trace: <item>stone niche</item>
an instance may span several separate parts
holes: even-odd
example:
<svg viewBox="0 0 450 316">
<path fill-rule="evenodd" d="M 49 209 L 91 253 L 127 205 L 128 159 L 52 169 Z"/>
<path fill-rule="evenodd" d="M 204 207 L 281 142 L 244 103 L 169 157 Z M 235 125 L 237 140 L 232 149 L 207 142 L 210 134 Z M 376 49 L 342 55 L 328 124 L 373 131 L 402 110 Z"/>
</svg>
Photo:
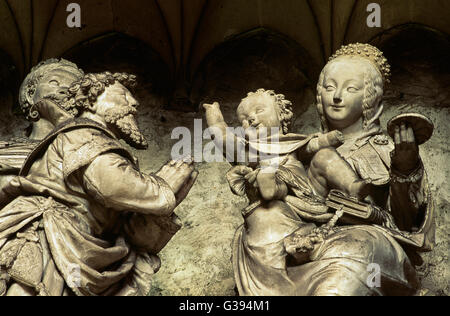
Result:
<svg viewBox="0 0 450 316">
<path fill-rule="evenodd" d="M 18 91 L 20 84 L 20 75 L 11 58 L 4 52 L 0 49 L 0 109 L 2 113 L 0 116 L 0 135 L 2 138 L 17 137 L 21 136 L 25 133 L 25 129 L 27 125 L 24 121 L 18 118 L 17 115 L 20 115 L 20 111 L 16 106 L 18 98 Z"/>
<path fill-rule="evenodd" d="M 432 120 L 435 126 L 433 137 L 419 148 L 429 179 L 435 203 L 436 242 L 434 251 L 422 255 L 424 262 L 417 270 L 422 281 L 422 288 L 421 295 L 449 295 L 450 265 L 449 257 L 450 241 L 448 232 L 450 228 L 450 184 L 448 180 L 450 176 L 450 165 L 448 161 L 450 153 L 450 125 L 448 124 L 450 117 L 450 36 L 424 26 L 415 24 L 407 24 L 384 33 L 372 41 L 385 53 L 392 66 L 393 76 L 385 94 L 385 112 L 382 119 L 382 124 L 385 128 L 388 119 L 399 113 L 412 111 L 424 114 Z"/>
<path fill-rule="evenodd" d="M 153 172 L 169 159 L 172 146 L 178 141 L 170 138 L 174 127 L 184 126 L 193 131 L 194 119 L 202 119 L 201 102 L 220 101 L 229 124 L 236 126 L 235 108 L 246 93 L 261 88 L 272 89 L 294 102 L 295 116 L 293 132 L 310 133 L 320 131 L 320 125 L 315 106 L 315 87 L 322 65 L 314 65 L 306 52 L 295 42 L 281 34 L 265 30 L 253 30 L 226 40 L 207 55 L 196 72 L 185 78 L 193 78 L 182 83 L 190 107 L 173 110 L 170 100 L 179 83 L 158 55 L 150 47 L 135 39 L 118 34 L 111 34 L 75 47 L 62 56 L 76 63 L 86 71 L 124 71 L 137 74 L 139 82 L 135 94 L 140 104 L 139 124 L 150 142 L 147 151 L 135 151 L 144 172 Z M 400 112 L 415 111 L 425 114 L 432 119 L 436 127 L 433 138 L 420 148 L 435 198 L 437 218 L 436 246 L 433 252 L 423 255 L 424 263 L 418 269 L 423 285 L 420 295 L 449 295 L 448 281 L 450 277 L 448 259 L 450 220 L 448 213 L 450 206 L 450 166 L 447 161 L 450 147 L 449 102 L 450 68 L 448 59 L 450 48 L 448 36 L 423 27 L 414 26 L 393 30 L 373 39 L 371 43 L 383 50 L 392 65 L 393 74 L 392 83 L 386 91 L 385 104 L 386 109 L 381 121 L 384 128 L 389 118 Z M 160 254 L 163 268 L 155 275 L 150 295 L 235 295 L 231 260 L 231 241 L 236 228 L 243 223 L 240 211 L 247 201 L 232 194 L 224 177 L 230 166 L 226 163 L 196 163 L 200 174 L 196 184 L 187 198 L 176 210 L 183 223 L 183 227 Z M 5 85 L 11 69 L 2 57 L 0 67 L 0 98 L 4 113 L 10 115 L 18 89 Z M 27 124 L 19 117 L 8 119 L 1 115 L 0 138 L 9 138 L 22 131 Z"/>
</svg>

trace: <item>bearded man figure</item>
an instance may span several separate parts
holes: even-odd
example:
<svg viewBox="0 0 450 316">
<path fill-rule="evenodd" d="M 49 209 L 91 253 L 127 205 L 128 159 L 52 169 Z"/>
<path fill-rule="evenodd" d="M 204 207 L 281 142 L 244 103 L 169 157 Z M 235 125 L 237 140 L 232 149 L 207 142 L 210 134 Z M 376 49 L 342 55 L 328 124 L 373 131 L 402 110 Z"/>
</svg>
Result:
<svg viewBox="0 0 450 316">
<path fill-rule="evenodd" d="M 3 191 L 3 202 L 12 201 L 0 211 L 0 295 L 145 295 L 149 293 L 152 275 L 158 271 L 160 263 L 157 253 L 162 249 L 181 226 L 173 211 L 186 196 L 195 181 L 197 174 L 190 159 L 169 162 L 156 173 L 148 175 L 140 172 L 137 160 L 118 140 L 123 139 L 136 148 L 144 148 L 148 145 L 137 125 L 135 118 L 137 102 L 127 88 L 135 85 L 135 76 L 121 73 L 113 74 L 107 72 L 98 74 L 88 74 L 70 86 L 62 108 L 78 118 L 64 121 L 37 146 L 29 156 L 18 177 L 14 178 Z M 55 109 L 59 107 L 50 100 L 45 100 L 40 108 Z M 58 116 L 59 110 L 48 110 L 49 117 Z"/>
<path fill-rule="evenodd" d="M 48 99 L 52 101 L 61 108 L 63 101 L 68 97 L 68 89 L 75 81 L 79 80 L 84 76 L 84 72 L 75 64 L 64 59 L 50 59 L 41 62 L 32 69 L 23 82 L 20 88 L 19 95 L 19 104 L 27 120 L 31 122 L 29 140 L 40 141 L 52 131 L 58 122 L 52 121 L 57 118 L 53 115 L 49 115 L 39 107 L 41 99 Z"/>
<path fill-rule="evenodd" d="M 31 123 L 29 129 L 29 136 L 11 139 L 7 141 L 0 142 L 0 189 L 8 183 L 12 178 L 18 174 L 27 156 L 42 139 L 49 133 L 62 121 L 66 119 L 71 118 L 69 114 L 61 110 L 61 103 L 67 96 L 67 90 L 73 82 L 82 78 L 84 74 L 82 70 L 78 68 L 76 64 L 63 59 L 49 59 L 40 63 L 33 67 L 21 85 L 19 93 L 19 104 L 27 120 Z M 39 103 L 44 98 L 53 100 L 58 107 L 47 107 L 45 103 Z"/>
</svg>

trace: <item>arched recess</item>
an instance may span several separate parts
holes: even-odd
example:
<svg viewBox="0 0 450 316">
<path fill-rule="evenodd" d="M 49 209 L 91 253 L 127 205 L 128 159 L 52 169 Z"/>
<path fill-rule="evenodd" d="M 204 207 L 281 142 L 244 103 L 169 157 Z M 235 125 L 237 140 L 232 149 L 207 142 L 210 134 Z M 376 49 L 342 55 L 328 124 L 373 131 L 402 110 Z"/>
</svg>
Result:
<svg viewBox="0 0 450 316">
<path fill-rule="evenodd" d="M 391 83 L 388 87 L 386 96 L 396 98 L 405 101 L 413 99 L 419 99 L 424 103 L 430 106 L 450 107 L 450 92 L 448 87 L 450 86 L 450 35 L 444 33 L 425 25 L 419 24 L 409 23 L 394 27 L 379 34 L 369 41 L 383 51 L 391 66 L 392 70 L 392 76 Z"/>
<path fill-rule="evenodd" d="M 168 66 L 162 59 L 159 54 L 152 49 L 148 44 L 138 39 L 114 31 L 84 42 L 65 52 L 61 57 L 65 58 L 75 63 L 86 72 L 101 72 L 105 71 L 116 72 L 127 72 L 137 75 L 138 79 L 138 86 L 136 90 L 137 96 L 145 97 L 149 92 L 159 97 L 166 98 L 173 92 L 174 86 L 174 82 Z"/>
<path fill-rule="evenodd" d="M 0 116 L 0 135 L 4 135 L 5 129 L 10 128 L 9 123 L 11 121 L 13 112 L 14 113 L 20 114 L 21 112 L 17 105 L 17 100 L 18 92 L 20 85 L 20 76 L 19 71 L 12 59 L 7 53 L 0 49 L 0 110 L 2 114 Z"/>
<path fill-rule="evenodd" d="M 0 105 L 2 112 L 5 111 L 12 112 L 14 104 L 16 104 L 19 89 L 20 85 L 20 77 L 19 72 L 13 61 L 11 57 L 2 50 L 0 50 Z"/>
<path fill-rule="evenodd" d="M 334 37 L 334 45 L 336 49 L 341 45 L 356 42 L 367 42 L 382 32 L 393 29 L 398 26 L 413 23 L 421 24 L 442 32 L 450 33 L 450 23 L 448 23 L 448 15 L 450 11 L 450 1 L 432 0 L 427 1 L 419 0 L 381 0 L 377 1 L 369 0 L 353 0 L 354 4 L 350 14 L 346 19 L 340 20 L 340 5 L 335 4 L 335 17 L 334 30 L 336 34 Z M 380 18 L 381 28 L 377 27 L 369 27 L 367 24 L 367 19 L 370 13 L 366 9 L 370 3 L 375 3 L 380 5 Z"/>
<path fill-rule="evenodd" d="M 218 101 L 222 103 L 228 120 L 235 120 L 235 110 L 240 101 L 251 91 L 255 91 L 259 88 L 270 89 L 283 94 L 293 102 L 296 116 L 303 113 L 313 100 L 315 81 L 320 69 L 318 65 L 313 62 L 311 57 L 298 43 L 282 34 L 265 28 L 258 28 L 234 37 L 224 42 L 211 51 L 199 67 L 194 77 L 191 98 L 194 104 L 200 105 L 204 102 Z"/>
<path fill-rule="evenodd" d="M 284 34 L 298 43 L 310 54 L 315 63 L 323 62 L 325 55 L 325 44 L 328 34 L 326 26 L 321 27 L 327 14 L 326 9 L 319 9 L 320 5 L 326 5 L 330 0 L 282 0 L 248 0 L 244 1 L 238 0 L 210 0 L 205 4 L 204 13 L 199 18 L 196 32 L 191 44 L 187 68 L 194 73 L 208 54 L 221 43 L 256 28 L 267 28 Z"/>
</svg>

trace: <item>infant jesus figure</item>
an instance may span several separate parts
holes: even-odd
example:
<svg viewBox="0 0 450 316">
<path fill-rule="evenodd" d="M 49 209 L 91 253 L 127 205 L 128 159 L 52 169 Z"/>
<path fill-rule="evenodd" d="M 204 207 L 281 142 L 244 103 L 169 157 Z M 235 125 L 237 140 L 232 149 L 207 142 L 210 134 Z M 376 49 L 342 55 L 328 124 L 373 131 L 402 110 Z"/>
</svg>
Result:
<svg viewBox="0 0 450 316">
<path fill-rule="evenodd" d="M 205 104 L 207 123 L 215 137 L 214 142 L 230 163 L 236 166 L 230 170 L 227 177 L 233 192 L 239 195 L 249 194 L 250 203 L 261 199 L 265 201 L 282 200 L 286 197 L 290 189 L 296 189 L 325 199 L 331 189 L 336 189 L 360 200 L 364 199 L 368 195 L 370 188 L 370 182 L 359 178 L 348 163 L 341 157 L 335 149 L 343 143 L 342 135 L 339 131 L 334 131 L 324 134 L 320 133 L 309 135 L 292 134 L 288 133 L 289 128 L 293 115 L 291 102 L 285 99 L 284 95 L 278 94 L 271 90 L 259 89 L 242 100 L 237 109 L 237 116 L 242 126 L 239 133 L 228 127 L 221 112 L 219 103 Z M 253 187 L 254 194 L 249 193 L 248 187 Z M 303 165 L 309 163 L 308 171 Z"/>
</svg>

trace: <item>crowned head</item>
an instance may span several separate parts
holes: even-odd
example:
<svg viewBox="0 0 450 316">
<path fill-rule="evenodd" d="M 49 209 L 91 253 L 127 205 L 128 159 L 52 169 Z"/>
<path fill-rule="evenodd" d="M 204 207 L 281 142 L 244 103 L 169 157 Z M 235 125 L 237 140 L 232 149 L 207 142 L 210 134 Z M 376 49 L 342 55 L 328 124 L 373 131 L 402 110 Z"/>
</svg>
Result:
<svg viewBox="0 0 450 316">
<path fill-rule="evenodd" d="M 378 118 L 382 110 L 381 104 L 385 83 L 389 82 L 390 72 L 390 66 L 380 50 L 368 44 L 357 43 L 343 46 L 331 57 L 321 73 L 317 87 L 317 107 L 322 123 L 322 127 L 325 132 L 331 129 L 343 129 L 360 121 L 364 130 L 370 129 L 375 125 L 379 124 Z"/>
</svg>

